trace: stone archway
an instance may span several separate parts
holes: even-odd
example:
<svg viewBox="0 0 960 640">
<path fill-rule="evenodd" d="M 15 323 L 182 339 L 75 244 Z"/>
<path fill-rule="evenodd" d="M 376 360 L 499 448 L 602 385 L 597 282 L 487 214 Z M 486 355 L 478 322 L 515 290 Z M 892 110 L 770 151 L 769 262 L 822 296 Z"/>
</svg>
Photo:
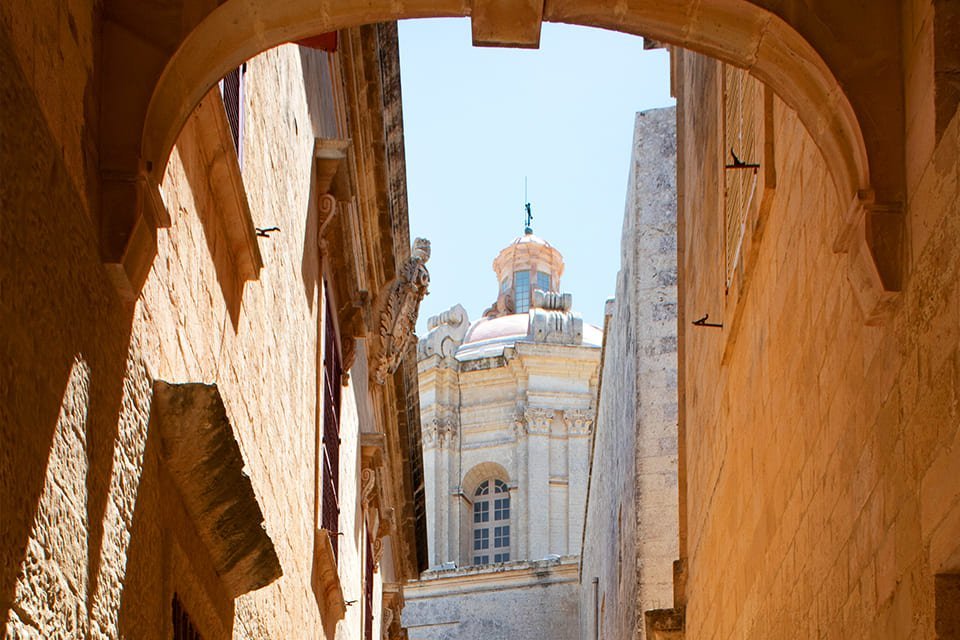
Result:
<svg viewBox="0 0 960 640">
<path fill-rule="evenodd" d="M 229 0 L 207 12 L 205 0 L 170 0 L 193 25 L 178 39 L 172 34 L 160 48 L 136 33 L 150 17 L 132 1 L 125 11 L 114 11 L 119 28 L 105 27 L 107 67 L 128 65 L 131 54 L 139 54 L 141 72 L 132 86 L 130 76 L 106 71 L 107 96 L 118 96 L 121 105 L 101 111 L 101 155 L 104 213 L 101 225 L 104 261 L 120 267 L 112 272 L 135 292 L 155 252 L 154 229 L 167 221 L 153 196 L 179 131 L 200 99 L 229 69 L 271 47 L 324 32 L 381 21 L 429 17 L 472 17 L 475 43 L 506 46 L 536 46 L 542 20 L 619 30 L 701 52 L 744 69 L 773 88 L 798 114 L 824 156 L 840 194 L 850 202 L 848 215 L 841 223 L 836 249 L 851 254 L 852 282 L 859 288 L 868 315 L 884 313 L 901 287 L 902 211 L 904 197 L 902 88 L 899 47 L 900 19 L 898 4 L 892 0 L 876 2 L 868 15 L 827 2 L 814 9 L 801 0 L 566 0 L 410 0 Z"/>
</svg>

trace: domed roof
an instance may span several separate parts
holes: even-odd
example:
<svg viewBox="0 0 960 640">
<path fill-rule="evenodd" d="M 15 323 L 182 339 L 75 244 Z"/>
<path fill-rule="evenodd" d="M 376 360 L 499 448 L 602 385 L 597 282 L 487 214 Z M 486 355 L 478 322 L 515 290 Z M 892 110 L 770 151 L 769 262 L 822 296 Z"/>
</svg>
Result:
<svg viewBox="0 0 960 640">
<path fill-rule="evenodd" d="M 551 243 L 532 233 L 526 233 L 518 237 L 511 243 L 513 245 L 530 243 L 542 245 L 548 247 L 552 247 Z"/>
<path fill-rule="evenodd" d="M 455 358 L 460 361 L 466 361 L 502 355 L 504 348 L 513 346 L 519 342 L 534 342 L 528 337 L 529 313 L 522 313 L 490 318 L 482 318 L 471 324 L 462 343 L 455 353 Z M 599 349 L 602 345 L 602 330 L 584 322 L 582 346 Z"/>
</svg>

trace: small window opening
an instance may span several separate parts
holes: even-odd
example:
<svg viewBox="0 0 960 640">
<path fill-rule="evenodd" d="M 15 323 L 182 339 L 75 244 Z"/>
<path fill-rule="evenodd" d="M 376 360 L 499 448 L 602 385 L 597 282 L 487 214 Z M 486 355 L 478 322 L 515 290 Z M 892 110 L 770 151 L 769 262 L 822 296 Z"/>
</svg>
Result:
<svg viewBox="0 0 960 640">
<path fill-rule="evenodd" d="M 537 271 L 537 289 L 545 291 L 551 291 L 551 283 L 550 274 L 542 271 Z"/>
<path fill-rule="evenodd" d="M 482 483 L 475 491 L 473 509 L 473 564 L 489 564 L 492 556 L 494 563 L 506 562 L 510 561 L 510 498 L 508 485 L 500 480 L 489 480 Z"/>
<path fill-rule="evenodd" d="M 244 78 L 246 71 L 246 63 L 229 72 L 222 80 L 220 84 L 221 93 L 233 141 L 237 154 L 238 161 L 242 169 L 242 146 L 244 118 Z"/>
<path fill-rule="evenodd" d="M 325 301 L 323 372 L 322 388 L 323 400 L 322 473 L 321 503 L 322 517 L 321 526 L 329 532 L 335 558 L 338 552 L 339 512 L 339 464 L 341 388 L 342 368 L 338 346 L 337 334 L 333 320 L 331 299 L 327 294 Z"/>
<path fill-rule="evenodd" d="M 530 271 L 517 271 L 514 276 L 514 291 L 515 313 L 525 313 L 529 310 L 531 293 L 530 288 Z"/>
</svg>

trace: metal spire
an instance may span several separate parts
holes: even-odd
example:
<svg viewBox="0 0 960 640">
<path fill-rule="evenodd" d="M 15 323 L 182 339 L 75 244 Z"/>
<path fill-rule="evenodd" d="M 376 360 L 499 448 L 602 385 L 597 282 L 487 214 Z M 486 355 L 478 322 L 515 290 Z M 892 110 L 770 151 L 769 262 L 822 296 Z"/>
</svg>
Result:
<svg viewBox="0 0 960 640">
<path fill-rule="evenodd" d="M 533 233 L 532 226 L 532 219 L 533 219 L 531 207 L 527 194 L 527 179 L 525 176 L 524 185 L 524 199 L 525 203 L 524 207 L 525 211 L 525 228 L 524 230 L 525 234 L 529 235 Z"/>
</svg>

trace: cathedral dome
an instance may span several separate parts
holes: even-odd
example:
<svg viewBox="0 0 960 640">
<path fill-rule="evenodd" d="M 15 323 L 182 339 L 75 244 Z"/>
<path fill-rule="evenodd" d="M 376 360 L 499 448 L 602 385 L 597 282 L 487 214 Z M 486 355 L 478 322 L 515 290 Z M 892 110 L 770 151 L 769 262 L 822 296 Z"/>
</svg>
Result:
<svg viewBox="0 0 960 640">
<path fill-rule="evenodd" d="M 511 347 L 520 342 L 535 342 L 529 335 L 530 314 L 522 313 L 489 318 L 482 318 L 472 323 L 464 338 L 463 342 L 455 352 L 455 358 L 460 361 L 474 360 L 502 355 L 505 348 Z M 584 323 L 582 346 L 597 348 L 602 346 L 602 330 L 592 325 Z"/>
</svg>

